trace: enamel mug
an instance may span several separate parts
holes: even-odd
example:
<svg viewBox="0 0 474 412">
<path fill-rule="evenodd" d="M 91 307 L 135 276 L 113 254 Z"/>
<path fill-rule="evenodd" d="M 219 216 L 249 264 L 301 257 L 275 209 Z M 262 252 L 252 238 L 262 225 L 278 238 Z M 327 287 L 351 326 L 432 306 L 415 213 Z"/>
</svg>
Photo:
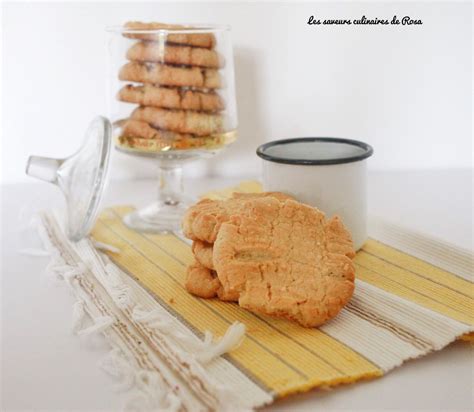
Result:
<svg viewBox="0 0 474 412">
<path fill-rule="evenodd" d="M 257 155 L 263 159 L 263 187 L 265 191 L 280 191 L 291 195 L 302 202 L 318 208 L 329 217 L 339 215 L 352 235 L 355 250 L 359 250 L 367 239 L 367 158 L 374 154 L 371 146 L 360 141 L 338 138 L 316 138 L 308 137 L 273 141 L 260 146 L 257 150 Z"/>
</svg>

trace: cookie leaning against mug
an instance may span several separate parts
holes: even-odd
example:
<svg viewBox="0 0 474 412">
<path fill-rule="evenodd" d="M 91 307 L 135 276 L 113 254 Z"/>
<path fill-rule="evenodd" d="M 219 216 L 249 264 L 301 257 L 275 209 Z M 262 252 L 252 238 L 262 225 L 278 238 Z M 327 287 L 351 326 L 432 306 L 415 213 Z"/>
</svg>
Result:
<svg viewBox="0 0 474 412">
<path fill-rule="evenodd" d="M 126 56 L 128 60 L 142 62 L 155 62 L 159 63 L 214 68 L 222 67 L 223 62 L 216 51 L 209 49 L 185 46 L 163 45 L 157 42 L 151 42 L 138 42 L 131 46 L 127 52 Z"/>
<path fill-rule="evenodd" d="M 190 133 L 197 136 L 207 136 L 223 131 L 223 116 L 216 114 L 208 114 L 190 111 L 161 109 L 153 107 L 145 107 L 141 106 L 134 110 L 131 115 L 132 119 L 145 122 L 156 128 L 172 131 L 178 133 Z"/>
<path fill-rule="evenodd" d="M 154 33 L 148 33 L 145 31 L 160 30 L 171 30 L 193 29 L 193 27 L 173 24 L 167 24 L 156 22 L 147 23 L 135 21 L 131 21 L 124 24 L 124 28 L 132 30 L 132 31 L 123 33 L 124 37 L 146 40 L 158 40 L 164 38 L 166 42 L 206 48 L 214 48 L 216 41 L 215 36 L 211 33 L 175 33 L 169 32 L 163 37 L 158 32 Z M 133 30 L 142 31 L 141 33 L 135 33 Z"/>
<path fill-rule="evenodd" d="M 210 89 L 214 89 L 222 87 L 222 83 L 218 71 L 214 69 L 206 69 L 195 67 L 181 67 L 166 65 L 155 63 L 150 63 L 128 62 L 119 70 L 119 79 L 122 80 L 144 83 L 150 83 L 162 86 L 169 86 L 192 87 Z"/>
<path fill-rule="evenodd" d="M 354 290 L 354 265 L 349 257 L 354 255 L 350 234 L 336 216 L 328 222 L 322 212 L 314 208 L 292 200 L 282 202 L 270 197 L 257 199 L 249 199 L 240 213 L 233 216 L 221 225 L 214 244 L 213 261 L 219 278 L 225 291 L 230 294 L 239 293 L 239 306 L 254 312 L 285 318 L 296 321 L 306 327 L 315 327 L 336 316 L 342 308 L 350 299 Z"/>
<path fill-rule="evenodd" d="M 147 106 L 177 109 L 213 112 L 222 110 L 226 107 L 223 100 L 216 92 L 201 92 L 197 90 L 193 90 L 165 87 L 161 87 L 149 84 L 139 85 L 140 86 L 130 85 L 125 85 L 118 93 L 117 98 L 122 101 L 138 104 L 142 106 Z"/>
</svg>

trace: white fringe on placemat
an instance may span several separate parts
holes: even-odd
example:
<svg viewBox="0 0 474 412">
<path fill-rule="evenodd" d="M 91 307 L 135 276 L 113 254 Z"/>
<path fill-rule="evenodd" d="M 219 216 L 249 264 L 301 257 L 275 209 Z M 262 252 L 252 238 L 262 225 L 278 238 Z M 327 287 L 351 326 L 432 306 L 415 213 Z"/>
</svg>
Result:
<svg viewBox="0 0 474 412">
<path fill-rule="evenodd" d="M 175 394 L 163 390 L 166 386 L 159 374 L 157 372 L 149 371 L 143 369 L 137 370 L 128 362 L 119 349 L 115 348 L 110 351 L 99 363 L 99 367 L 118 382 L 114 389 L 118 392 L 127 391 L 132 391 L 124 406 L 124 410 L 137 411 L 179 411 L 182 405 L 181 401 Z"/>
<path fill-rule="evenodd" d="M 118 348 L 114 348 L 105 356 L 100 360 L 98 364 L 100 368 L 117 381 L 117 384 L 114 389 L 118 392 L 132 389 L 135 383 L 135 378 L 136 370 L 125 358 Z"/>
<path fill-rule="evenodd" d="M 141 370 L 135 374 L 135 382 L 136 388 L 135 392 L 127 402 L 124 411 L 163 411 L 176 412 L 180 410 L 182 405 L 180 399 L 172 393 L 165 391 L 159 374 L 156 372 Z"/>
<path fill-rule="evenodd" d="M 142 333 L 149 337 L 153 348 L 171 359 L 173 364 L 177 366 L 193 386 L 200 380 L 202 385 L 209 386 L 208 390 L 216 395 L 222 410 L 226 404 L 235 406 L 239 404 L 227 386 L 218 381 L 213 382 L 206 370 L 202 369 L 201 365 L 208 364 L 217 359 L 223 354 L 236 349 L 244 337 L 245 333 L 245 327 L 242 323 L 231 324 L 222 339 L 217 342 L 212 342 L 212 335 L 209 331 L 204 333 L 205 337 L 204 342 L 199 339 L 144 291 L 131 278 L 110 262 L 106 256 L 102 256 L 98 259 L 94 257 L 97 253 L 87 242 L 81 242 L 76 249 L 82 259 L 95 262 L 94 267 L 94 274 L 113 299 L 114 295 L 112 287 L 117 287 L 121 290 L 126 289 L 126 285 L 133 286 L 135 294 L 140 290 L 142 295 L 129 294 L 129 305 L 124 310 L 130 320 L 136 323 Z M 152 303 L 154 309 L 150 311 L 142 307 L 141 303 L 147 301 Z M 257 387 L 257 393 L 259 397 L 264 394 L 265 398 L 264 402 L 268 402 L 272 399 Z M 240 376 L 239 380 L 249 380 L 233 367 L 231 368 Z M 110 282 L 110 273 L 115 275 L 114 282 Z"/>
<path fill-rule="evenodd" d="M 205 331 L 205 337 L 199 350 L 196 354 L 197 359 L 204 364 L 208 363 L 217 357 L 221 356 L 221 355 L 238 348 L 244 339 L 246 329 L 245 325 L 239 322 L 234 322 L 227 330 L 223 337 L 219 339 L 214 344 L 212 332 Z"/>
<path fill-rule="evenodd" d="M 80 330 L 82 329 L 86 314 L 85 309 L 85 304 L 83 300 L 79 300 L 73 305 L 72 316 L 72 326 L 71 328 L 73 333 L 75 334 Z"/>
<path fill-rule="evenodd" d="M 121 278 L 117 267 L 111 264 L 107 264 L 105 267 L 106 274 L 103 278 L 107 289 L 115 303 L 120 309 L 125 309 L 130 308 L 134 305 L 131 293 L 132 293 L 130 287 L 125 284 L 124 283 Z"/>
<path fill-rule="evenodd" d="M 239 322 L 234 322 L 227 330 L 223 337 L 213 343 L 213 334 L 209 331 L 205 331 L 203 341 L 194 338 L 189 335 L 184 334 L 175 328 L 173 323 L 168 319 L 164 318 L 162 313 L 156 309 L 152 311 L 146 311 L 137 306 L 133 311 L 133 319 L 138 322 L 142 323 L 151 328 L 159 330 L 164 333 L 174 337 L 183 347 L 188 349 L 201 363 L 205 364 L 210 362 L 221 355 L 238 348 L 245 336 L 246 326 Z"/>
<path fill-rule="evenodd" d="M 112 316 L 93 316 L 85 310 L 86 306 L 92 311 L 97 311 L 95 304 L 87 295 L 79 283 L 72 281 L 85 274 L 87 268 L 80 262 L 76 265 L 68 264 L 59 250 L 55 246 L 49 236 L 44 225 L 40 224 L 37 229 L 45 249 L 52 258 L 46 269 L 46 273 L 57 277 L 65 281 L 79 299 L 73 306 L 72 329 L 77 336 L 86 336 L 97 333 L 106 333 L 107 340 L 112 347 L 111 352 L 103 358 L 99 366 L 110 375 L 120 376 L 128 382 L 117 389 L 124 391 L 130 391 L 129 399 L 125 401 L 125 410 L 141 411 L 160 410 L 178 411 L 181 407 L 181 401 L 170 389 L 169 382 L 159 386 L 158 372 L 151 371 L 138 367 L 128 360 L 122 351 L 125 347 L 119 339 L 106 331 L 116 322 Z M 92 319 L 93 324 L 88 327 L 82 328 L 87 315 Z M 199 405 L 198 401 L 193 397 L 194 404 Z M 103 300 L 99 305 L 104 306 Z M 164 396 L 157 396 L 160 392 Z"/>
<path fill-rule="evenodd" d="M 44 223 L 38 225 L 37 229 L 44 245 L 44 252 L 51 256 L 51 261 L 47 267 L 47 272 L 68 284 L 77 300 L 73 307 L 72 329 L 75 334 L 82 337 L 94 334 L 103 334 L 113 349 L 100 363 L 100 367 L 119 382 L 117 389 L 130 391 L 130 398 L 125 404 L 125 409 L 137 411 L 160 410 L 176 411 L 181 410 L 248 410 L 272 402 L 272 396 L 257 386 L 236 368 L 220 356 L 225 353 L 237 349 L 245 335 L 245 325 L 237 322 L 231 325 L 221 339 L 214 339 L 212 333 L 207 330 L 202 341 L 164 310 L 156 310 L 160 307 L 154 300 L 104 255 L 99 255 L 92 242 L 86 239 L 74 244 L 67 241 L 53 217 L 43 216 Z M 214 380 L 213 373 L 219 371 L 219 377 L 224 369 L 228 375 L 229 382 Z M 232 389 L 236 385 L 247 393 L 246 397 L 237 396 Z M 138 302 L 148 302 L 144 307 L 138 306 Z M 83 326 L 90 317 L 89 326 Z M 155 309 L 148 309 L 151 303 Z M 124 341 L 124 333 L 128 336 Z M 209 370 L 203 369 L 204 364 Z"/>
<path fill-rule="evenodd" d="M 94 240 L 96 239 L 91 239 L 91 241 L 95 248 L 100 250 L 107 251 L 118 254 L 121 252 L 120 249 L 114 246 L 101 242 Z"/>
</svg>

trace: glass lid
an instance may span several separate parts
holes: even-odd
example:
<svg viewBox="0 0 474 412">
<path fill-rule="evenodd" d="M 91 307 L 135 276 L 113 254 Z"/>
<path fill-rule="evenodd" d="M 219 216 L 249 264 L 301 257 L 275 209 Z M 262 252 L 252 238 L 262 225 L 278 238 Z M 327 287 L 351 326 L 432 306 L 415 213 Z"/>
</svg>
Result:
<svg viewBox="0 0 474 412">
<path fill-rule="evenodd" d="M 107 175 L 111 145 L 112 126 L 108 119 L 101 117 L 97 117 L 92 121 L 87 129 L 83 143 L 79 150 L 69 157 L 62 159 L 56 159 L 38 156 L 30 156 L 27 163 L 26 171 L 28 175 L 57 185 L 65 195 L 66 203 L 66 234 L 71 241 L 79 241 L 88 234 L 95 222 Z"/>
</svg>

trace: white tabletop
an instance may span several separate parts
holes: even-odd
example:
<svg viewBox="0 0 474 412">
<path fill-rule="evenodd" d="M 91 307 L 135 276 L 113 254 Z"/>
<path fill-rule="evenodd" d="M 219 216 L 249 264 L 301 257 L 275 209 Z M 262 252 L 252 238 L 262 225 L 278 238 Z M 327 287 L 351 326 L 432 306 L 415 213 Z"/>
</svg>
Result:
<svg viewBox="0 0 474 412">
<path fill-rule="evenodd" d="M 65 286 L 56 284 L 42 274 L 49 259 L 19 255 L 18 251 L 26 246 L 33 246 L 35 241 L 30 234 L 20 232 L 19 213 L 23 207 L 28 216 L 34 211 L 63 204 L 56 187 L 34 183 L 2 186 L 1 290 L 2 306 L 1 410 L 120 410 L 124 396 L 113 392 L 113 383 L 97 366 L 97 361 L 108 351 L 104 341 L 82 341 L 70 332 L 72 297 Z M 384 409 L 473 410 L 473 366 L 472 350 L 468 343 L 457 342 L 442 351 L 408 363 L 380 379 L 338 388 L 331 391 L 315 391 L 280 402 L 268 409 L 274 410 L 379 410 Z M 455 171 L 370 173 L 370 212 L 391 222 L 402 225 L 472 250 L 472 171 Z M 152 201 L 156 190 L 156 181 L 115 182 L 109 185 L 104 201 L 105 205 L 120 203 L 142 205 Z M 236 183 L 239 179 L 215 179 L 187 179 L 186 184 L 195 193 Z"/>
</svg>

